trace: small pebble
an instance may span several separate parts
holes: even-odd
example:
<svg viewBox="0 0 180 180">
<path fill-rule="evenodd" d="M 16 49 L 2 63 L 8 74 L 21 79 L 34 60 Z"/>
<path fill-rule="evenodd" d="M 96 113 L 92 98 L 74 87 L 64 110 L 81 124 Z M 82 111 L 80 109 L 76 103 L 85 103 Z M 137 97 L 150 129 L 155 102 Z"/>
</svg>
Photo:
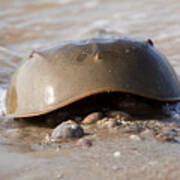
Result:
<svg viewBox="0 0 180 180">
<path fill-rule="evenodd" d="M 117 151 L 113 153 L 113 156 L 116 157 L 120 157 L 121 156 L 121 152 L 119 151 Z"/>
<path fill-rule="evenodd" d="M 51 140 L 51 138 L 49 134 L 48 135 L 47 133 L 42 141 L 43 144 L 48 144 Z"/>
<path fill-rule="evenodd" d="M 121 124 L 118 122 L 118 120 L 111 118 L 111 120 L 110 118 L 108 122 L 107 120 L 107 127 L 109 128 L 113 128 Z"/>
<path fill-rule="evenodd" d="M 79 139 L 77 143 L 77 145 L 79 145 L 85 147 L 91 147 L 93 145 L 92 140 L 88 139 Z"/>
<path fill-rule="evenodd" d="M 174 121 L 178 121 L 179 123 L 180 119 L 180 114 L 178 113 L 177 113 L 173 115 L 172 118 Z"/>
<path fill-rule="evenodd" d="M 176 138 L 175 140 L 175 135 L 171 133 L 166 132 L 162 132 L 160 133 L 155 136 L 157 140 L 161 141 L 162 142 L 177 142 Z"/>
<path fill-rule="evenodd" d="M 62 179 L 64 177 L 63 173 L 57 173 L 57 177 L 58 179 Z"/>
<path fill-rule="evenodd" d="M 88 115 L 83 119 L 82 124 L 91 124 L 95 123 L 99 120 L 102 119 L 103 116 L 101 112 L 94 112 Z"/>
<path fill-rule="evenodd" d="M 131 139 L 137 141 L 141 141 L 143 139 L 138 135 L 133 134 L 128 137 Z"/>
<path fill-rule="evenodd" d="M 180 136 L 180 128 L 174 128 L 172 130 L 177 134 L 175 135 Z"/>
<path fill-rule="evenodd" d="M 70 120 L 62 123 L 54 129 L 51 135 L 51 139 L 55 140 L 58 139 L 66 139 L 79 138 L 83 136 L 84 136 L 84 131 L 82 127 L 73 121 Z"/>
<path fill-rule="evenodd" d="M 120 125 L 121 124 L 117 119 L 113 118 L 108 118 L 107 117 L 103 118 L 103 119 L 99 121 L 98 120 L 96 124 L 99 126 L 105 128 L 103 127 L 108 128 L 113 128 Z"/>
<path fill-rule="evenodd" d="M 105 117 L 104 118 L 96 122 L 96 123 L 98 126 L 102 126 L 110 119 L 106 117 Z"/>
<path fill-rule="evenodd" d="M 146 129 L 139 134 L 144 135 L 154 136 L 155 135 L 154 131 L 149 129 Z"/>
<path fill-rule="evenodd" d="M 120 111 L 109 111 L 108 113 L 107 111 L 107 116 L 110 117 L 115 118 L 122 121 L 132 121 L 133 120 L 131 116 L 127 113 Z"/>
</svg>

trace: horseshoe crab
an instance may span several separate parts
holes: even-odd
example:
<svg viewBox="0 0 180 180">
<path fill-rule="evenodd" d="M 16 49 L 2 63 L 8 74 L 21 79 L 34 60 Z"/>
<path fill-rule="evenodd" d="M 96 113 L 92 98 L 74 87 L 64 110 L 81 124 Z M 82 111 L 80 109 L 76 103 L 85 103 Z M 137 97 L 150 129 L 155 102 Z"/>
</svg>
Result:
<svg viewBox="0 0 180 180">
<path fill-rule="evenodd" d="M 91 39 L 75 42 L 65 43 L 52 48 L 34 51 L 27 61 L 16 71 L 12 78 L 8 89 L 6 98 L 7 116 L 12 118 L 31 117 L 45 114 L 61 108 L 90 96 L 103 93 L 109 94 L 113 92 L 118 93 L 125 93 L 163 102 L 175 102 L 180 100 L 180 84 L 175 72 L 165 57 L 154 47 L 153 43 L 150 39 L 145 41 L 140 41 L 124 38 L 104 39 L 98 38 L 100 39 Z"/>
</svg>

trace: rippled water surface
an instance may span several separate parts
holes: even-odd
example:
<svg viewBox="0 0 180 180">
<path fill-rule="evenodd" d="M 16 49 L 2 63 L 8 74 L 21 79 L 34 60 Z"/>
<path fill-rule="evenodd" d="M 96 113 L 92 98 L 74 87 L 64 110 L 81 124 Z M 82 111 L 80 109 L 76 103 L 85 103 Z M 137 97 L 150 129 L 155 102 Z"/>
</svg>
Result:
<svg viewBox="0 0 180 180">
<path fill-rule="evenodd" d="M 0 114 L 2 114 L 4 110 L 4 99 L 7 86 L 11 75 L 22 62 L 25 61 L 32 51 L 32 50 L 51 46 L 67 40 L 76 40 L 94 37 L 107 37 L 118 36 L 123 37 L 125 36 L 140 39 L 144 39 L 151 38 L 154 42 L 156 47 L 166 55 L 178 74 L 180 74 L 180 1 L 176 0 L 94 0 L 25 0 L 0 0 Z"/>
</svg>

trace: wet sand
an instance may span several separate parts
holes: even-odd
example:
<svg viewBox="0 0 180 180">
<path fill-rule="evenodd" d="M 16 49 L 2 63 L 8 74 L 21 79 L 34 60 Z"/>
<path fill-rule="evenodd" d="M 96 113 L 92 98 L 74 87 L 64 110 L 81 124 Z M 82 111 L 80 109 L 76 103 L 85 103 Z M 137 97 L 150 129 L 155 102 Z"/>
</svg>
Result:
<svg viewBox="0 0 180 180">
<path fill-rule="evenodd" d="M 179 143 L 167 142 L 160 142 L 150 136 L 143 136 L 142 140 L 131 138 L 129 133 L 125 133 L 120 129 L 116 130 L 98 129 L 94 129 L 94 134 L 88 137 L 93 140 L 93 146 L 88 148 L 77 145 L 76 141 L 72 141 L 69 143 L 63 143 L 58 147 L 45 147 L 44 149 L 36 148 L 26 144 L 18 144 L 17 142 L 3 143 L 1 141 L 1 150 L 0 157 L 1 161 L 0 170 L 1 178 L 6 179 L 133 179 L 178 179 L 179 175 L 179 167 L 180 147 Z"/>
<path fill-rule="evenodd" d="M 12 74 L 21 63 L 27 59 L 33 49 L 45 48 L 63 41 L 70 40 L 75 40 L 96 37 L 126 36 L 141 39 L 151 38 L 154 42 L 156 47 L 167 56 L 177 73 L 180 74 L 179 51 L 180 53 L 180 32 L 179 15 L 180 3 L 176 0 L 154 0 L 150 1 L 114 0 L 110 1 L 106 0 L 87 1 L 77 0 L 25 1 L 21 0 L 17 1 L 6 1 L 0 0 L 0 78 L 0 114 L 2 117 L 4 110 L 4 100 L 5 94 L 9 80 Z M 46 127 L 39 123 L 36 124 L 32 123 L 19 122 L 1 117 L 0 120 L 0 179 L 24 179 L 79 179 L 145 179 L 169 179 L 179 179 L 180 173 L 179 169 L 180 163 L 180 135 L 174 137 L 176 141 L 164 141 L 153 136 L 140 134 L 136 129 L 139 121 L 135 121 L 131 126 L 130 131 L 126 127 L 110 128 L 99 128 L 95 126 L 85 127 L 86 132 L 90 134 L 88 137 L 92 140 L 93 146 L 87 147 L 77 145 L 77 140 L 55 144 L 47 145 L 42 143 L 47 134 L 51 133 L 53 129 L 49 127 Z M 146 120 L 140 125 L 150 123 L 152 128 L 160 127 L 160 132 L 168 128 L 169 130 L 176 129 L 179 133 L 180 125 L 180 119 L 178 113 L 176 117 L 161 121 L 155 119 L 154 121 Z"/>
<path fill-rule="evenodd" d="M 1 161 L 0 166 L 0 177 L 4 179 L 74 179 L 139 179 L 178 179 L 179 175 L 180 141 L 180 118 L 175 116 L 174 119 L 154 120 L 146 120 L 126 121 L 127 125 L 113 128 L 107 128 L 99 127 L 96 125 L 83 125 L 84 130 L 88 135 L 80 139 L 88 139 L 92 141 L 92 145 L 90 147 L 78 144 L 78 139 L 63 141 L 59 143 L 44 143 L 46 136 L 52 132 L 53 128 L 44 127 L 42 123 L 31 123 L 27 121 L 17 121 L 7 120 L 1 124 L 0 157 Z M 147 127 L 158 132 L 167 132 L 171 135 L 174 131 L 178 132 L 178 135 L 174 136 L 168 140 L 158 139 L 150 133 L 142 133 Z"/>
</svg>

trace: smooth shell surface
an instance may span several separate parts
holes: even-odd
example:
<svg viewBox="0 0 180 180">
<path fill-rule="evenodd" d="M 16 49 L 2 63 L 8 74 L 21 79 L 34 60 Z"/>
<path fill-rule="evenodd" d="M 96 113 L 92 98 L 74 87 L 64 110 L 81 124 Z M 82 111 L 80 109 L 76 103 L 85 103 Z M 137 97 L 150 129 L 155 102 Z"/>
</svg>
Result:
<svg viewBox="0 0 180 180">
<path fill-rule="evenodd" d="M 138 95 L 144 97 L 162 101 L 176 101 L 180 100 L 180 84 L 175 72 L 164 56 L 154 47 L 151 40 L 143 41 L 139 41 L 127 39 L 92 39 L 74 42 L 65 43 L 52 48 L 42 50 L 34 51 L 28 60 L 21 66 L 19 68 L 13 76 L 9 86 L 6 99 L 7 111 L 7 115 L 10 117 L 24 117 L 35 116 L 49 112 L 91 95 L 106 92 L 123 92 Z"/>
</svg>

